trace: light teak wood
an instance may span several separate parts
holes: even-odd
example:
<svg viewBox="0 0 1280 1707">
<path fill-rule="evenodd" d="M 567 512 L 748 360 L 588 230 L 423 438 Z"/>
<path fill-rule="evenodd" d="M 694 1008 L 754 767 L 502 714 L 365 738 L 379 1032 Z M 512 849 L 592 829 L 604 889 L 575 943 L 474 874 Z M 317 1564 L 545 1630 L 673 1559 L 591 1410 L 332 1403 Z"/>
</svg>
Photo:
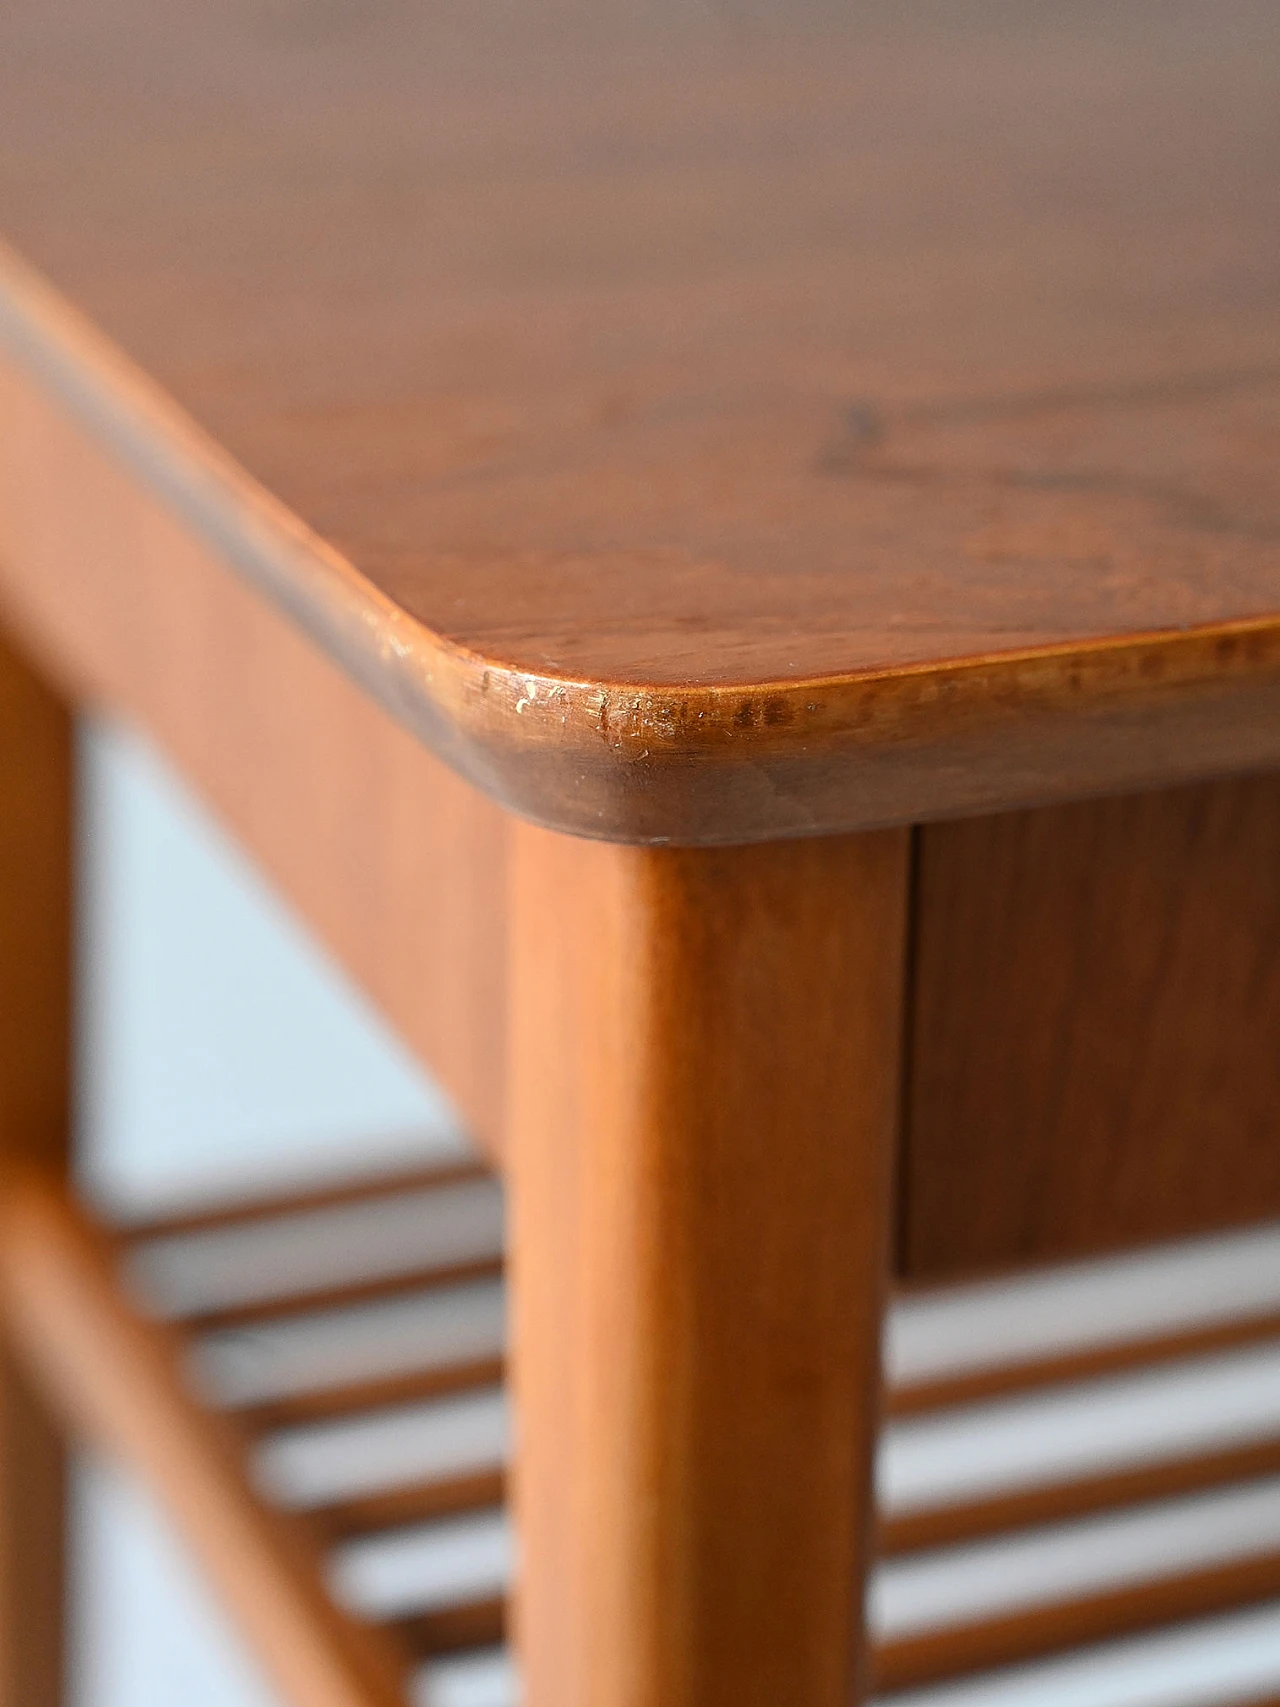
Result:
<svg viewBox="0 0 1280 1707">
<path fill-rule="evenodd" d="M 861 1689 L 860 1601 L 870 1527 L 868 1470 L 879 1383 L 878 1350 L 897 1099 L 907 837 L 902 832 L 730 850 L 651 851 L 577 842 L 527 827 L 517 833 L 513 876 L 512 1127 L 514 1390 L 520 1429 L 514 1496 L 521 1541 L 516 1630 L 529 1707 L 845 1707 Z"/>
<path fill-rule="evenodd" d="M 66 709 L 31 673 L 0 633 L 0 1169 L 37 1161 L 58 1171 L 66 1167 L 69 1132 L 72 775 L 72 729 Z M 0 1347 L 0 1707 L 61 1707 L 64 1467 L 56 1433 L 7 1346 Z"/>
</svg>

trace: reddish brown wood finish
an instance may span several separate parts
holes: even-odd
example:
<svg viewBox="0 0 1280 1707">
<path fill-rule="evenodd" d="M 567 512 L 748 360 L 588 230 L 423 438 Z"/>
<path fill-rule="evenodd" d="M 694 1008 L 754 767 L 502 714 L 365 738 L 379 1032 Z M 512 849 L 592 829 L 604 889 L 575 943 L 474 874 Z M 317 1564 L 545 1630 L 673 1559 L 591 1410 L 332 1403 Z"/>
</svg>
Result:
<svg viewBox="0 0 1280 1707">
<path fill-rule="evenodd" d="M 780 7 L 751 15 L 539 6 L 347 10 L 323 25 L 249 8 L 52 0 L 9 9 L 0 32 L 0 227 L 212 436 L 213 450 L 10 263 L 0 269 L 0 320 L 8 361 L 114 454 L 198 547 L 269 594 L 442 754 L 511 808 L 579 833 L 635 840 L 730 841 L 899 822 L 1280 763 L 1280 378 L 1275 229 L 1280 220 L 1280 25 L 1267 0 L 1179 5 L 1000 7 L 972 0 L 894 21 L 873 8 Z M 165 586 L 113 567 L 114 619 L 102 647 L 120 648 L 120 606 L 169 638 Z M 92 559 L 117 533 L 112 505 L 75 486 Z M 84 589 L 65 566 L 46 591 L 64 623 Z M 7 552 L 6 580 L 27 583 L 44 571 Z M 251 672 L 242 718 L 266 716 Z M 215 643 L 238 661 L 246 642 L 224 631 Z"/>
<path fill-rule="evenodd" d="M 72 918 L 72 732 L 67 710 L 31 673 L 0 633 L 0 1172 L 19 1163 L 39 1162 L 56 1170 L 66 1167 L 69 1135 L 71 922 Z M 63 1627 L 64 1471 L 62 1452 L 53 1425 L 6 1345 L 0 1347 L 0 1707 L 61 1707 Z"/>
<path fill-rule="evenodd" d="M 522 1550 L 516 1632 L 529 1707 L 848 1707 L 861 1691 L 860 1601 L 869 1525 L 869 1462 L 875 1415 L 890 1163 L 896 1114 L 907 838 L 898 832 L 733 850 L 648 851 L 577 842 L 525 827 L 518 832 L 513 892 L 512 1251 L 514 1393 L 520 1433 L 513 1494 Z"/>
<path fill-rule="evenodd" d="M 906 1273 L 937 1276 L 1071 1255 L 1280 1215 L 1280 1149 L 1275 1142 L 1280 1067 L 1280 777 L 1260 777 L 926 828 L 919 843 L 910 1114 L 903 1174 Z"/>
</svg>

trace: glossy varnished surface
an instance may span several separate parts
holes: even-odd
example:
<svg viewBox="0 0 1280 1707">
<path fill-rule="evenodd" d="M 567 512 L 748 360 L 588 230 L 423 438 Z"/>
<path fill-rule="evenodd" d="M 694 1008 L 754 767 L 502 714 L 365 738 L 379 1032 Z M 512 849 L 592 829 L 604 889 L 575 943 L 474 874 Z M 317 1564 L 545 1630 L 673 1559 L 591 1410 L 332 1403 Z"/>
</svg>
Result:
<svg viewBox="0 0 1280 1707">
<path fill-rule="evenodd" d="M 1280 322 L 1280 20 L 1269 5 L 965 6 L 769 9 L 445 8 L 254 0 L 223 9 L 60 0 L 10 11 L 0 41 L 0 229 L 262 484 L 359 573 L 303 542 L 284 568 L 247 565 L 444 753 L 508 805 L 564 827 L 630 838 L 721 839 L 840 827 L 1151 781 L 1280 758 L 1262 725 L 1280 695 Z M 4 284 L 9 348 L 65 397 L 77 391 L 65 325 L 15 301 L 15 274 Z M 199 525 L 230 540 L 253 499 L 231 481 Z M 143 478 L 158 478 L 134 430 L 129 453 Z"/>
</svg>

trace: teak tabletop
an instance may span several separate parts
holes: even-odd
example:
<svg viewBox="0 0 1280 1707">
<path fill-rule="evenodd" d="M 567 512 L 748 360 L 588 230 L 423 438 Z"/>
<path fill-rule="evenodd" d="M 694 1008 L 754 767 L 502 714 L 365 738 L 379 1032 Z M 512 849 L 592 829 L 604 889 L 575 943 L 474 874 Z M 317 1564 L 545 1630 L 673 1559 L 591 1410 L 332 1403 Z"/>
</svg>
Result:
<svg viewBox="0 0 1280 1707">
<path fill-rule="evenodd" d="M 0 286 L 5 346 L 106 429 L 114 445 L 426 740 L 505 805 L 551 826 L 622 841 L 712 842 L 837 830 L 1145 783 L 1273 759 L 1280 646 L 1280 22 L 1272 5 L 962 6 L 823 8 L 538 7 L 376 8 L 269 0 L 228 8 L 53 2 L 11 9 L 0 54 L 0 228 L 208 437 L 95 345 L 12 260 Z"/>
<path fill-rule="evenodd" d="M 69 1198 L 75 713 L 101 706 L 150 733 L 449 1094 L 506 1191 L 509 1336 L 470 1377 L 511 1382 L 516 1576 L 445 1624 L 479 1642 L 510 1625 L 527 1707 L 855 1707 L 989 1667 L 1244 1605 L 1280 1586 L 1280 1553 L 1191 1570 L 912 1636 L 875 1624 L 881 1570 L 979 1532 L 990 1539 L 1275 1472 L 1280 1440 L 1125 1475 L 883 1523 L 873 1486 L 887 1292 L 1241 1226 L 1280 1212 L 1274 1113 L 1280 1093 L 1280 785 L 1280 693 L 1280 8 L 1271 0 L 866 0 L 716 0 L 40 0 L 0 17 L 0 1368 L 0 1707 L 59 1707 L 62 1448 L 28 1381 L 161 1489 L 287 1698 L 303 1707 L 394 1707 L 407 1654 L 338 1608 L 316 1551 L 263 1508 L 243 1441 L 192 1398 L 180 1345 L 142 1323 Z M 1027 1382 L 1061 1382 L 1258 1337 L 1262 1320 L 1180 1324 L 1065 1362 L 1040 1346 Z M 1000 1361 L 903 1395 L 926 1410 L 997 1391 Z M 468 1497 L 504 1497 L 505 1459 Z"/>
</svg>

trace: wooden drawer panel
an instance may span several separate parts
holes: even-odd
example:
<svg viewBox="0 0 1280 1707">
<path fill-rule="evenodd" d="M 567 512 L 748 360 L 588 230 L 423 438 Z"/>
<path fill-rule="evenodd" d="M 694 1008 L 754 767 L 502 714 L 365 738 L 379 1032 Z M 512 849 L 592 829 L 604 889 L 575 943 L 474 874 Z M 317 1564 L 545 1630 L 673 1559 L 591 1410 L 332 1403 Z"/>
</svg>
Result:
<svg viewBox="0 0 1280 1707">
<path fill-rule="evenodd" d="M 913 1005 L 903 1158 L 900 1269 L 905 1275 L 942 1277 L 1164 1239 L 1280 1214 L 1280 777 L 1264 776 L 926 827 L 918 832 Z"/>
</svg>

